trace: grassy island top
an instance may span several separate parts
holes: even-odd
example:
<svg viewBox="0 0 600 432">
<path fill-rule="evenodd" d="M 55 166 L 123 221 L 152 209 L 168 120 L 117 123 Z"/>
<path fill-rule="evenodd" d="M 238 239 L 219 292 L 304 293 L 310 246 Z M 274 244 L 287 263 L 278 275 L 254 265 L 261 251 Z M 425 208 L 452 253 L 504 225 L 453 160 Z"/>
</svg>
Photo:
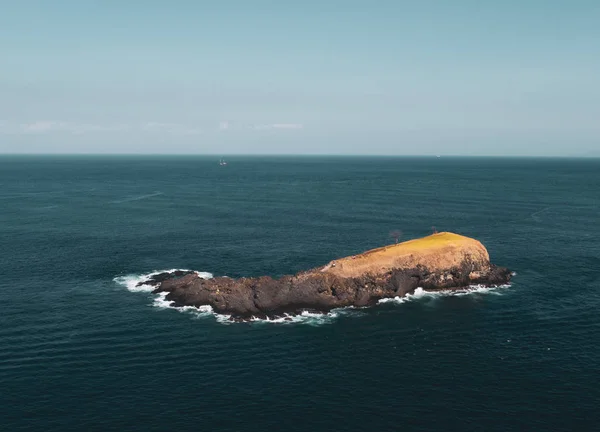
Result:
<svg viewBox="0 0 600 432">
<path fill-rule="evenodd" d="M 477 261 L 483 264 L 489 264 L 489 255 L 484 246 L 477 240 L 450 232 L 441 232 L 428 236 L 378 248 L 356 255 L 338 259 L 321 268 L 320 272 L 327 272 L 343 277 L 355 277 L 366 273 L 375 274 L 384 273 L 394 268 L 409 268 L 422 265 L 434 270 L 440 270 L 449 269 L 461 264 L 467 259 Z"/>
</svg>

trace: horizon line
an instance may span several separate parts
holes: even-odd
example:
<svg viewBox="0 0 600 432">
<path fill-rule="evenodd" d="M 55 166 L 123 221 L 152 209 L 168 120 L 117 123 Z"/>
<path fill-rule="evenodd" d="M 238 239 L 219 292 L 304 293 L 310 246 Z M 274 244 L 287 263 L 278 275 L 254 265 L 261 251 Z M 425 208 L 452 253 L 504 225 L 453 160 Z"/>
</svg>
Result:
<svg viewBox="0 0 600 432">
<path fill-rule="evenodd" d="M 45 153 L 24 153 L 0 152 L 0 157 L 13 156 L 27 156 L 31 157 L 42 156 L 88 156 L 129 157 L 133 156 L 142 157 L 155 156 L 184 157 L 188 157 L 192 156 L 197 157 L 305 157 L 309 158 L 320 157 L 338 157 L 342 158 L 347 157 L 384 158 L 465 158 L 531 158 L 558 159 L 595 159 L 600 158 L 600 155 L 513 155 L 515 154 L 501 155 L 465 154 L 363 154 L 359 153 L 355 154 L 342 154 L 334 153 L 330 154 L 320 153 L 307 153 L 303 154 L 287 153 L 103 153 L 81 152 L 69 153 L 65 152 Z"/>
</svg>

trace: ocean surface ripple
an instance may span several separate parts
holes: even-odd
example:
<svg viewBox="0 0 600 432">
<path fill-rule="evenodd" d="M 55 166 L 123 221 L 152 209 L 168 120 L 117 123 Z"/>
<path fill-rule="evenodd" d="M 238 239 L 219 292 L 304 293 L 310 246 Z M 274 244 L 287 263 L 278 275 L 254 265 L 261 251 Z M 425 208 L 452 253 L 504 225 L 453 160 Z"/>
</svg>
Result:
<svg viewBox="0 0 600 432">
<path fill-rule="evenodd" d="M 406 158 L 292 158 L 230 157 L 225 168 L 211 157 L 35 157 L 5 156 L 0 158 L 0 303 L 0 429 L 58 431 L 271 430 L 412 430 L 419 431 L 598 430 L 600 393 L 596 384 L 600 359 L 600 226 L 600 160 L 562 159 Z M 406 239 L 427 234 L 434 227 L 478 238 L 487 246 L 494 262 L 516 271 L 513 285 L 492 290 L 474 287 L 467 292 L 430 294 L 419 291 L 408 298 L 387 300 L 372 308 L 336 310 L 327 315 L 306 315 L 289 322 L 255 322 L 226 325 L 228 321 L 206 309 L 177 310 L 136 283 L 155 270 L 180 268 L 198 270 L 203 277 L 289 274 L 389 242 L 388 232 L 401 228 Z"/>
</svg>

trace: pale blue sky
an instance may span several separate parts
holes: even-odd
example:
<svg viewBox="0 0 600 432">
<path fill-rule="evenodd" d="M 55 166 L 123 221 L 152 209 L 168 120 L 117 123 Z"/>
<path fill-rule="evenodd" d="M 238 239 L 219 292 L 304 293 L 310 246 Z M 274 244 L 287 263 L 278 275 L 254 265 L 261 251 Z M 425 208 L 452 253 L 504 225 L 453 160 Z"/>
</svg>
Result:
<svg viewBox="0 0 600 432">
<path fill-rule="evenodd" d="M 478 1 L 474 0 L 287 1 L 247 0 L 194 1 L 120 0 L 0 0 L 0 152 L 177 153 L 266 153 L 543 155 L 600 156 L 600 0 L 571 0 Z"/>
</svg>

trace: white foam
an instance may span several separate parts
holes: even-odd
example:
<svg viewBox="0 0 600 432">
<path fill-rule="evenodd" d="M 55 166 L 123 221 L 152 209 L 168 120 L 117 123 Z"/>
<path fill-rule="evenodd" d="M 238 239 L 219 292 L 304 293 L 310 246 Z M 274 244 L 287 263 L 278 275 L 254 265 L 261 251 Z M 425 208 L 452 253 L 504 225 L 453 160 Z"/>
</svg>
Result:
<svg viewBox="0 0 600 432">
<path fill-rule="evenodd" d="M 160 308 L 170 308 L 173 302 L 171 301 L 166 300 L 166 296 L 169 294 L 166 292 L 162 292 L 158 293 L 153 302 L 153 306 Z"/>
<path fill-rule="evenodd" d="M 152 277 L 162 273 L 168 272 L 171 273 L 177 271 L 191 271 L 186 269 L 172 269 L 168 270 L 162 270 L 156 271 L 146 274 L 136 275 L 136 274 L 121 276 L 112 279 L 119 284 L 126 287 L 130 292 L 152 292 L 157 286 L 142 283 L 150 281 Z M 202 272 L 194 271 L 200 278 L 209 279 L 213 277 L 212 273 L 206 272 Z M 141 282 L 142 284 L 138 286 Z"/>
<path fill-rule="evenodd" d="M 154 298 L 152 305 L 161 309 L 174 309 L 183 312 L 191 313 L 199 317 L 203 317 L 214 316 L 218 322 L 225 323 L 231 322 L 231 316 L 229 315 L 215 313 L 210 305 L 206 305 L 198 307 L 190 306 L 177 307 L 172 305 L 173 302 L 166 299 L 168 292 L 158 292 Z M 171 269 L 167 270 L 158 270 L 145 274 L 134 274 L 116 277 L 112 280 L 125 287 L 132 292 L 153 292 L 156 286 L 142 283 L 150 281 L 153 276 L 163 273 L 171 273 L 177 271 L 191 271 L 187 269 Z M 213 278 L 213 274 L 209 272 L 194 271 L 198 277 L 205 279 Z"/>
<path fill-rule="evenodd" d="M 403 303 L 424 298 L 433 298 L 447 296 L 463 296 L 475 294 L 483 294 L 502 295 L 501 289 L 510 287 L 510 285 L 503 285 L 495 287 L 488 287 L 481 285 L 474 285 L 467 288 L 457 290 L 453 289 L 433 291 L 427 291 L 420 287 L 415 289 L 414 293 L 406 295 L 402 297 L 397 296 L 392 298 L 379 299 L 378 303 L 387 303 L 391 302 L 400 304 Z"/>
<path fill-rule="evenodd" d="M 318 325 L 330 323 L 343 314 L 345 309 L 338 309 L 325 313 L 316 313 L 304 311 L 300 314 L 296 315 L 285 314 L 281 317 L 265 318 L 252 317 L 246 321 L 258 324 L 297 324 Z M 232 324 L 236 322 L 231 315 L 215 313 L 211 306 L 207 305 L 198 307 L 192 306 L 186 306 L 180 307 L 171 305 L 172 302 L 165 300 L 166 293 L 161 293 L 155 299 L 153 305 L 160 308 L 174 309 L 180 312 L 189 313 L 193 315 L 197 318 L 207 318 L 211 317 L 221 324 Z"/>
<path fill-rule="evenodd" d="M 360 314 L 354 312 L 355 307 L 347 307 L 343 308 L 337 308 L 325 313 L 303 311 L 299 314 L 295 315 L 285 314 L 283 316 L 274 318 L 262 318 L 252 317 L 249 321 L 259 324 L 302 324 L 316 326 L 333 323 L 338 317 L 345 315 L 352 314 L 352 316 L 360 316 Z"/>
<path fill-rule="evenodd" d="M 231 315 L 221 314 L 216 313 L 210 305 L 204 305 L 199 307 L 193 306 L 176 306 L 172 305 L 173 301 L 165 300 L 168 293 L 162 292 L 157 294 L 153 302 L 153 306 L 163 309 L 173 309 L 181 312 L 193 314 L 198 318 L 213 317 L 219 322 L 224 323 L 231 323 Z"/>
</svg>

